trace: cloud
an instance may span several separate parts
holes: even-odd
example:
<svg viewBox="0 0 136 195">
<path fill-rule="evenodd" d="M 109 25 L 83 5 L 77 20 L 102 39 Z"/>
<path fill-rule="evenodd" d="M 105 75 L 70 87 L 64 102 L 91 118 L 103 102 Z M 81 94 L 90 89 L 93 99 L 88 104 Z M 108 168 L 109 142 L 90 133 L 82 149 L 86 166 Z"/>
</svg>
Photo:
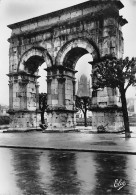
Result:
<svg viewBox="0 0 136 195">
<path fill-rule="evenodd" d="M 37 4 L 32 4 L 34 3 L 30 0 L 26 2 L 28 3 L 24 3 L 27 1 L 25 0 L 21 1 L 15 0 L 7 0 L 6 3 L 6 5 L 5 10 L 8 17 L 16 18 L 16 20 L 19 15 L 19 18 L 27 18 L 32 16 L 30 15 L 34 15 L 35 12 L 39 9 L 40 9 L 40 6 L 35 5 Z"/>
<path fill-rule="evenodd" d="M 128 0 L 131 2 L 129 3 L 133 3 L 131 4 L 135 6 L 136 4 L 136 0 Z"/>
<path fill-rule="evenodd" d="M 121 1 L 124 5 L 127 4 L 131 4 L 131 6 L 136 6 L 136 0 L 121 0 Z"/>
</svg>

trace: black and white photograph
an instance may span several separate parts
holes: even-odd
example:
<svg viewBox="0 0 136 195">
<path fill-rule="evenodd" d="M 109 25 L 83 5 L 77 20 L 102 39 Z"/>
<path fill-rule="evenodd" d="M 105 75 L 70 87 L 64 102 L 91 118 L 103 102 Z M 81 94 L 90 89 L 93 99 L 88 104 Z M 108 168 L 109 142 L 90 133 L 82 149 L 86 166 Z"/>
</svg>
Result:
<svg viewBox="0 0 136 195">
<path fill-rule="evenodd" d="M 0 195 L 136 195 L 136 0 L 28 0 L 0 0 Z"/>
</svg>

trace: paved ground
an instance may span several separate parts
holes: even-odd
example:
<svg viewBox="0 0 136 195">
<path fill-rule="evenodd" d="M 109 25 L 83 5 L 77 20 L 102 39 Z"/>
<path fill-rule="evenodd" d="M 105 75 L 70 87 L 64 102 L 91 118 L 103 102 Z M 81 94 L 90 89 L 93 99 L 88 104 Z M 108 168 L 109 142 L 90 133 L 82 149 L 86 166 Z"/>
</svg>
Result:
<svg viewBox="0 0 136 195">
<path fill-rule="evenodd" d="M 24 149 L 4 148 L 0 148 L 0 195 L 136 195 L 136 155 L 122 154 L 112 154 L 93 152 L 82 152 L 66 151 L 44 150 Z"/>
<path fill-rule="evenodd" d="M 136 127 L 131 127 L 131 131 L 133 132 L 130 139 L 125 139 L 125 135 L 120 133 L 121 134 L 97 134 L 89 131 L 89 127 L 85 132 L 82 128 L 81 132 L 75 133 L 46 133 L 38 132 L 18 133 L 2 133 L 2 131 L 1 130 L 0 137 L 0 147 L 26 148 L 45 149 L 58 149 L 65 150 L 86 151 L 109 152 L 113 153 L 136 154 Z"/>
</svg>

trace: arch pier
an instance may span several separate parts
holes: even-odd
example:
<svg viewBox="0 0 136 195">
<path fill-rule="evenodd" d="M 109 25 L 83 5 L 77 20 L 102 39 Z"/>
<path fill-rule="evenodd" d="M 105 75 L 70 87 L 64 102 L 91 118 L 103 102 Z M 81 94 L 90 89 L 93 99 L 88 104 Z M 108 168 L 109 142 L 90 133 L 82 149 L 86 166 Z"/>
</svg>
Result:
<svg viewBox="0 0 136 195">
<path fill-rule="evenodd" d="M 45 62 L 46 64 L 45 71 L 47 71 L 47 95 L 48 107 L 47 114 L 48 130 L 64 131 L 75 129 L 76 125 L 75 116 L 75 84 L 76 64 L 79 58 L 89 52 L 92 56 L 94 61 L 98 61 L 102 57 L 108 54 L 111 54 L 119 58 L 123 56 L 123 42 L 122 27 L 128 22 L 119 15 L 119 10 L 123 8 L 123 5 L 120 0 L 107 0 L 103 1 L 91 0 L 80 4 L 47 14 L 9 25 L 8 26 L 12 31 L 11 36 L 8 40 L 10 44 L 9 53 L 9 113 L 11 117 L 10 130 L 23 131 L 39 129 L 40 120 L 39 99 L 38 68 Z M 119 95 L 115 89 L 104 88 L 106 89 L 93 92 L 93 128 L 95 129 L 100 125 L 104 125 L 108 122 L 108 128 L 116 131 L 121 127 L 123 122 L 120 108 Z"/>
<path fill-rule="evenodd" d="M 75 109 L 74 105 L 75 87 L 75 71 L 71 69 L 67 68 L 63 66 L 55 66 L 55 69 L 54 67 L 50 67 L 46 69 L 48 73 L 47 80 L 47 84 L 48 88 L 47 90 L 48 98 L 47 102 L 48 106 L 47 113 L 48 130 L 71 130 L 75 129 L 76 122 L 75 119 Z"/>
</svg>

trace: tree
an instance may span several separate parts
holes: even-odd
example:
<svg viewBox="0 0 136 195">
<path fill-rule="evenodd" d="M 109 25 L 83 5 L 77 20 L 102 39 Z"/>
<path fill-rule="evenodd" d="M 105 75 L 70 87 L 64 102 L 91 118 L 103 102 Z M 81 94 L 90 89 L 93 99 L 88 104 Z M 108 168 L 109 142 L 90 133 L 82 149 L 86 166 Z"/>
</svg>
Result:
<svg viewBox="0 0 136 195">
<path fill-rule="evenodd" d="M 39 96 L 39 107 L 41 111 L 41 123 L 44 124 L 45 124 L 44 115 L 45 111 L 47 108 L 48 107 L 47 102 L 47 93 L 40 93 Z"/>
<path fill-rule="evenodd" d="M 118 59 L 114 57 L 110 56 L 106 56 L 99 61 L 93 64 L 94 63 L 90 63 L 94 66 L 92 74 L 94 79 L 93 88 L 95 90 L 99 88 L 109 87 L 114 88 L 118 88 L 120 92 L 121 99 L 122 105 L 122 109 L 124 122 L 125 132 L 125 137 L 129 138 L 130 136 L 131 138 L 129 126 L 129 121 L 127 107 L 126 96 L 126 92 L 128 88 L 136 83 L 135 73 L 136 68 L 135 67 L 136 63 L 136 59 L 134 58 L 133 57 L 130 61 L 128 57 L 127 57 L 124 59 Z"/>
<path fill-rule="evenodd" d="M 81 110 L 83 112 L 84 116 L 84 126 L 87 127 L 87 110 L 90 110 L 91 102 L 91 97 L 87 96 L 81 96 L 83 97 L 76 96 L 75 107 L 76 105 L 77 110 Z"/>
</svg>

